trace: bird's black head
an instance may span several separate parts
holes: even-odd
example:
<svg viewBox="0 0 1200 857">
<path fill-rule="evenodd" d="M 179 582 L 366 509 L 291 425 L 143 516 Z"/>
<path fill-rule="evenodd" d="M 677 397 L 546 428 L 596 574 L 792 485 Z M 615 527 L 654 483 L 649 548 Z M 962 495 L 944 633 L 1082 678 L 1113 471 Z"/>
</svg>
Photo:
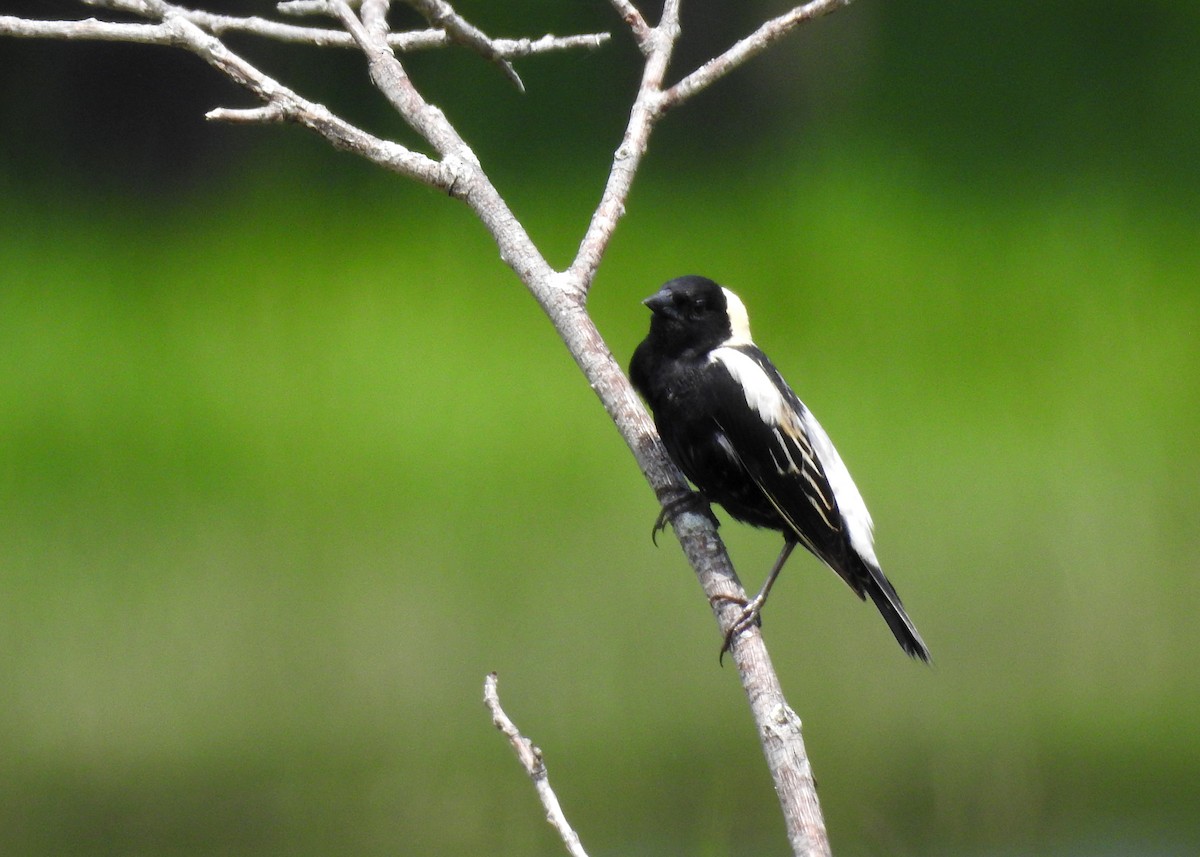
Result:
<svg viewBox="0 0 1200 857">
<path fill-rule="evenodd" d="M 665 354 L 703 353 L 732 341 L 750 342 L 749 328 L 744 307 L 736 295 L 708 278 L 691 275 L 667 281 L 657 293 L 643 301 L 653 312 L 650 329 L 650 338 Z"/>
</svg>

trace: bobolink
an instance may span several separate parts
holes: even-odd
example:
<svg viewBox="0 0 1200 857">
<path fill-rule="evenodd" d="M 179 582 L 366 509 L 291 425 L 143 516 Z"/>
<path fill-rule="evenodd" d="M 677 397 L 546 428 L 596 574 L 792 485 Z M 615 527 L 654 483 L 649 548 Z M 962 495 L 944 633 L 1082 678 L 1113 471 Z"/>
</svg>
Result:
<svg viewBox="0 0 1200 857">
<path fill-rule="evenodd" d="M 832 569 L 864 600 L 869 594 L 906 654 L 928 662 L 929 652 L 880 567 L 873 546 L 873 523 L 864 501 L 828 435 L 751 338 L 746 308 L 733 292 L 704 277 L 686 276 L 671 280 L 644 302 L 652 312 L 649 335 L 634 352 L 629 372 L 633 385 L 648 403 L 668 453 L 706 499 L 720 504 L 735 520 L 781 532 L 785 543 L 760 592 L 744 606 L 743 614 L 725 639 L 725 651 L 736 634 L 756 622 L 778 573 L 797 543 L 802 545 Z"/>
</svg>

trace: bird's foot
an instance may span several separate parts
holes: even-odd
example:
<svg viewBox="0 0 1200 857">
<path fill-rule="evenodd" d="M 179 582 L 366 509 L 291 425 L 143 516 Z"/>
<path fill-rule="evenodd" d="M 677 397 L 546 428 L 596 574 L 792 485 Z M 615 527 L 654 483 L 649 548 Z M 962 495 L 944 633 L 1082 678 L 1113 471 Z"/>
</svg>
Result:
<svg viewBox="0 0 1200 857">
<path fill-rule="evenodd" d="M 694 491 L 684 491 L 672 498 L 665 500 L 655 522 L 652 532 L 652 541 L 657 547 L 657 535 L 665 530 L 668 522 L 673 520 L 678 514 L 684 511 L 690 511 L 704 515 L 710 519 L 715 527 L 720 525 L 707 500 L 701 493 Z"/>
<path fill-rule="evenodd" d="M 766 600 L 762 592 L 754 598 L 748 600 L 742 597 L 722 595 L 715 596 L 709 601 L 728 601 L 742 605 L 742 612 L 729 627 L 725 634 L 722 647 L 719 653 L 719 664 L 723 664 L 723 655 L 730 650 L 734 639 L 743 632 L 753 627 L 761 627 L 761 613 Z"/>
</svg>

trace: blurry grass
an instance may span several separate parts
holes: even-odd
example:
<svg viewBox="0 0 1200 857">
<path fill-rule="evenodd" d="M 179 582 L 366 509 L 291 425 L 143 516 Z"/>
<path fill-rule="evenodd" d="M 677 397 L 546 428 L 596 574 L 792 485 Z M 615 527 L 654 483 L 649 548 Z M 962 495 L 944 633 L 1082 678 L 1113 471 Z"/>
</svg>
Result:
<svg viewBox="0 0 1200 857">
<path fill-rule="evenodd" d="M 235 197 L 203 198 L 192 210 L 107 212 L 13 199 L 0 215 L 6 286 L 0 292 L 0 620 L 2 836 L 6 853 L 558 853 L 529 791 L 477 702 L 484 672 L 499 668 L 509 710 L 546 750 L 568 811 L 596 853 L 783 853 L 784 840 L 732 672 L 715 668 L 716 633 L 674 545 L 649 546 L 653 503 L 626 451 L 553 335 L 468 215 L 435 196 L 387 182 L 355 196 L 266 185 Z M 599 324 L 623 363 L 646 327 L 640 300 L 670 275 L 705 272 L 740 290 L 760 340 L 836 439 L 876 514 L 880 554 L 936 655 L 933 671 L 905 664 L 878 618 L 814 562 L 800 558 L 776 593 L 765 630 L 808 735 L 838 853 L 960 853 L 1031 845 L 1102 826 L 1171 843 L 1200 841 L 1187 796 L 1198 777 L 1195 594 L 1199 268 L 1190 223 L 1140 190 L 1089 177 L 982 199 L 892 155 L 869 150 L 705 184 L 653 177 L 638 190 L 591 300 Z M 732 526 L 724 531 L 748 585 L 756 585 L 777 549 L 777 537 Z M 569 247 L 577 225 L 558 221 L 553 192 L 527 214 L 539 240 Z"/>
</svg>

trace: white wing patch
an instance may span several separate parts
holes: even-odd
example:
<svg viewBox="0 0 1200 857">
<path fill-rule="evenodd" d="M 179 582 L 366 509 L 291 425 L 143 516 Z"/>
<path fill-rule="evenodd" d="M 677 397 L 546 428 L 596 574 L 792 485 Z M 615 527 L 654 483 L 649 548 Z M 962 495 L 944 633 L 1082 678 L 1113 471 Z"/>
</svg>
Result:
<svg viewBox="0 0 1200 857">
<path fill-rule="evenodd" d="M 862 497 L 849 472 L 828 435 L 811 413 L 806 408 L 800 416 L 806 433 L 822 464 L 828 481 L 834 493 L 835 500 L 844 520 L 851 545 L 864 559 L 878 566 L 878 562 L 873 546 L 873 521 Z"/>
<path fill-rule="evenodd" d="M 710 352 L 710 361 L 720 363 L 729 373 L 742 390 L 748 404 L 768 425 L 777 426 L 784 422 L 789 411 L 783 396 L 770 376 L 754 359 L 733 347 L 721 346 Z"/>
<path fill-rule="evenodd" d="M 808 469 L 799 465 L 788 451 L 788 445 L 780 435 L 780 431 L 796 436 L 798 429 L 806 436 L 824 473 L 844 522 L 850 543 L 863 559 L 875 565 L 879 565 L 873 546 L 873 522 L 864 500 L 827 433 L 808 409 L 801 405 L 799 414 L 790 406 L 773 379 L 760 364 L 735 346 L 752 344 L 745 307 L 735 294 L 726 289 L 727 311 L 730 318 L 732 335 L 726 343 L 710 352 L 709 361 L 722 364 L 741 389 L 748 404 L 774 431 L 787 461 L 781 461 L 772 454 L 772 460 L 780 474 L 800 472 L 811 484 L 816 496 L 810 495 L 810 502 L 832 528 L 825 512 L 815 500 L 822 493 Z M 733 458 L 738 457 L 722 433 L 722 449 Z M 799 442 L 799 447 L 803 456 L 807 458 L 806 444 Z"/>
</svg>

